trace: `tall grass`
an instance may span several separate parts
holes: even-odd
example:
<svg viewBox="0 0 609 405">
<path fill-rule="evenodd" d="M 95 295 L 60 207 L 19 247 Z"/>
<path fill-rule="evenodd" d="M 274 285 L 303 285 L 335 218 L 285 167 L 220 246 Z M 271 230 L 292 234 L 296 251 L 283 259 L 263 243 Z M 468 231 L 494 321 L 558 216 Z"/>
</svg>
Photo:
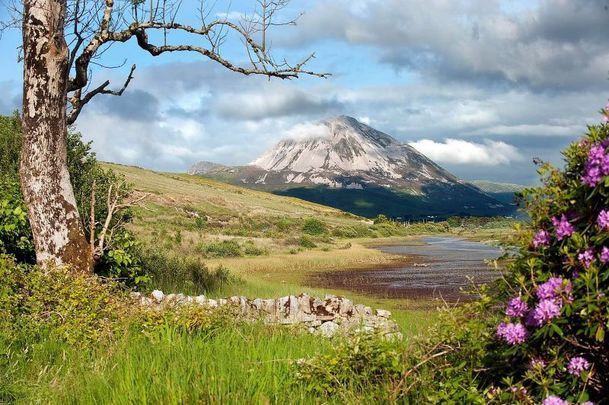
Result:
<svg viewBox="0 0 609 405">
<path fill-rule="evenodd" d="M 76 404 L 91 403 L 138 404 L 156 403 L 161 404 L 204 403 L 240 404 L 247 403 L 306 403 L 315 402 L 314 398 L 309 398 L 303 387 L 295 385 L 293 360 L 331 351 L 332 341 L 305 333 L 296 333 L 285 328 L 271 328 L 256 323 L 221 329 L 212 335 L 189 334 L 167 327 L 146 335 L 139 333 L 128 334 L 115 344 L 105 345 L 90 351 L 76 350 L 49 340 L 34 347 L 28 361 L 18 362 L 18 369 L 13 371 L 13 392 L 15 400 L 26 403 Z"/>
</svg>

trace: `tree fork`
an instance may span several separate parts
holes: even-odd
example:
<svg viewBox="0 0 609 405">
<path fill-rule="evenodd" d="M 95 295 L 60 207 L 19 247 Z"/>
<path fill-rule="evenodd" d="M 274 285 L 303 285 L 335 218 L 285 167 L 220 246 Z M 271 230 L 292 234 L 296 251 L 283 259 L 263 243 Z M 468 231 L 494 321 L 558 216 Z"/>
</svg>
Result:
<svg viewBox="0 0 609 405">
<path fill-rule="evenodd" d="M 92 264 L 88 256 L 89 248 L 78 211 L 67 167 L 67 144 L 66 105 L 69 57 L 69 52 L 64 33 L 67 4 L 65 0 L 25 0 L 22 26 L 24 60 L 23 114 L 22 119 L 23 140 L 20 173 L 22 191 L 26 202 L 36 250 L 37 262 L 44 265 L 51 263 L 58 265 L 68 265 L 76 272 L 92 272 Z"/>
</svg>

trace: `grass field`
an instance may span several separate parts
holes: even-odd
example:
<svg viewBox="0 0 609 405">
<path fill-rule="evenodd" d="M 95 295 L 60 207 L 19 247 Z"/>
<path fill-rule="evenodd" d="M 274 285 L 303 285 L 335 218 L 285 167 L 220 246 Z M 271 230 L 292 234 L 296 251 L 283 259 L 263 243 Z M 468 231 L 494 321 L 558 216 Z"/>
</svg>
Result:
<svg viewBox="0 0 609 405">
<path fill-rule="evenodd" d="M 241 295 L 265 298 L 305 292 L 314 295 L 337 294 L 346 296 L 354 301 L 391 310 L 405 333 L 422 331 L 435 318 L 434 303 L 396 299 L 377 298 L 329 288 L 312 288 L 307 282 L 308 277 L 316 272 L 347 270 L 380 267 L 404 261 L 405 257 L 383 253 L 373 248 L 378 245 L 418 243 L 417 236 L 442 233 L 490 242 L 504 240 L 509 236 L 508 228 L 469 229 L 465 228 L 448 229 L 441 224 L 416 224 L 408 226 L 380 224 L 331 208 L 293 198 L 238 187 L 197 176 L 178 174 L 158 173 L 134 167 L 113 164 L 108 166 L 124 175 L 137 191 L 150 194 L 143 205 L 136 209 L 132 229 L 145 244 L 176 255 L 201 258 L 212 269 L 222 266 L 239 280 L 213 292 L 218 296 Z M 310 235 L 303 231 L 305 221 L 311 218 L 321 221 L 324 227 L 323 233 Z M 169 286 L 157 286 L 169 292 L 180 292 L 180 283 Z M 219 245 L 224 249 L 210 254 L 210 248 Z M 221 244 L 231 240 L 234 244 Z"/>
</svg>

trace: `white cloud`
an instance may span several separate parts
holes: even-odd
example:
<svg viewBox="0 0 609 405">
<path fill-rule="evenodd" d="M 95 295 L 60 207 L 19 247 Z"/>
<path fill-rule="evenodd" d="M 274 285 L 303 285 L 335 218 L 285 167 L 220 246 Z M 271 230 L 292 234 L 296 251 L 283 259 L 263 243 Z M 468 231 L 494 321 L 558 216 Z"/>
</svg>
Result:
<svg viewBox="0 0 609 405">
<path fill-rule="evenodd" d="M 425 139 L 410 143 L 410 145 L 431 159 L 437 162 L 467 165 L 494 166 L 508 164 L 515 161 L 520 161 L 524 159 L 517 148 L 504 142 L 486 140 L 483 144 L 456 139 L 448 139 L 442 142 Z"/>
<path fill-rule="evenodd" d="M 325 138 L 331 135 L 330 134 L 329 127 L 321 123 L 306 123 L 302 124 L 297 124 L 292 127 L 285 132 L 284 136 L 288 139 L 298 140 L 309 139 Z"/>
</svg>

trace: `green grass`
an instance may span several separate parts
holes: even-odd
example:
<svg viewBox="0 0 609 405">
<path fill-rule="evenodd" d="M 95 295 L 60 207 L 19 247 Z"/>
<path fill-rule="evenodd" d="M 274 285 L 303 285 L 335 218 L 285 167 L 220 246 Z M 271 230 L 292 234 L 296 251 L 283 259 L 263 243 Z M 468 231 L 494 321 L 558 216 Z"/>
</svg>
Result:
<svg viewBox="0 0 609 405">
<path fill-rule="evenodd" d="M 52 341 L 47 341 L 33 347 L 27 356 L 22 356 L 12 371 L 15 383 L 12 388 L 15 401 L 25 403 L 73 404 L 93 404 L 97 403 L 130 404 L 161 403 L 165 404 L 206 403 L 238 404 L 249 403 L 314 403 L 318 401 L 295 382 L 295 369 L 291 362 L 301 358 L 308 358 L 321 353 L 330 353 L 336 342 L 305 333 L 299 333 L 284 327 L 270 327 L 257 324 L 243 324 L 237 327 L 223 328 L 210 335 L 187 334 L 168 327 L 146 335 L 139 333 L 127 334 L 116 343 L 89 350 L 80 350 Z M 336 402 L 343 402 L 340 397 Z"/>
</svg>

